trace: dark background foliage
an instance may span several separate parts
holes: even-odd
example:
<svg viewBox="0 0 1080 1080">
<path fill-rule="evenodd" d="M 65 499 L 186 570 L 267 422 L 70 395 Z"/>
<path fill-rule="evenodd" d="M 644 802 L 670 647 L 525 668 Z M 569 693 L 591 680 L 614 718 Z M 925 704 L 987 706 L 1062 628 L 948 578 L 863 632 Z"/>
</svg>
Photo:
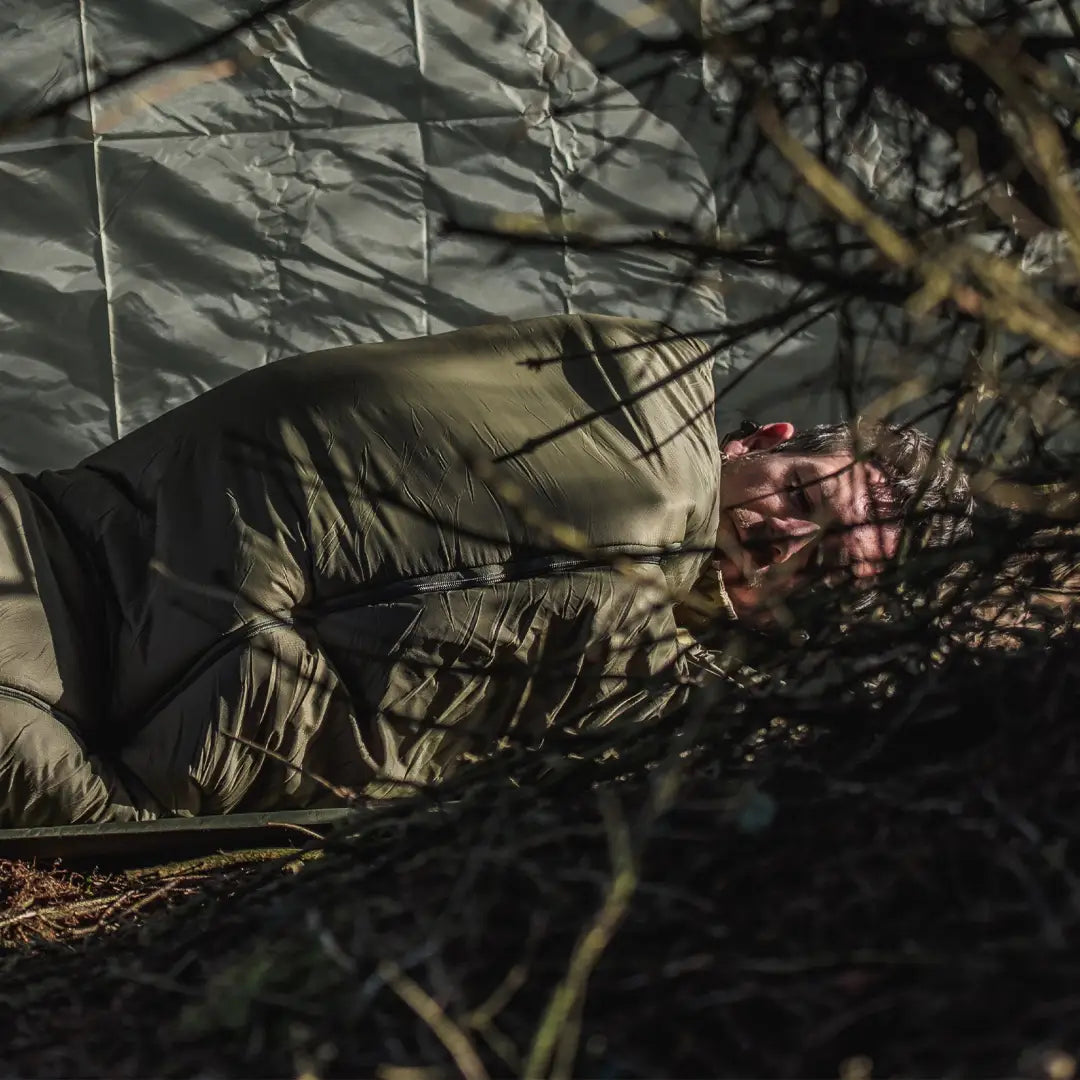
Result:
<svg viewBox="0 0 1080 1080">
<path fill-rule="evenodd" d="M 712 268 L 771 290 L 772 304 L 701 332 L 754 356 L 741 411 L 767 396 L 785 340 L 816 319 L 835 325 L 834 346 L 803 379 L 833 387 L 849 416 L 921 418 L 964 463 L 982 503 L 975 539 L 949 558 L 920 551 L 887 573 L 874 615 L 841 587 L 796 605 L 781 634 L 743 634 L 742 648 L 765 681 L 722 683 L 660 727 L 593 737 L 556 732 L 540 750 L 515 748 L 410 801 L 362 811 L 317 859 L 242 871 L 162 870 L 165 883 L 198 879 L 188 898 L 137 920 L 97 914 L 93 934 L 13 949 L 4 960 L 5 1070 L 46 1075 L 435 1075 L 744 1076 L 1029 1075 L 1071 1080 L 1080 1048 L 1077 667 L 1074 619 L 1079 222 L 1076 209 L 1077 15 L 1070 3 L 879 3 L 730 3 L 711 10 L 672 5 L 673 28 L 656 35 L 618 24 L 587 5 L 565 22 L 600 69 L 659 113 L 676 107 L 664 89 L 689 57 L 706 57 L 725 102 L 708 147 L 720 227 L 710 236 L 689 220 L 652 225 L 491 218 L 448 219 L 445 228 L 494 244 L 677 249 L 691 260 L 688 281 Z"/>
</svg>

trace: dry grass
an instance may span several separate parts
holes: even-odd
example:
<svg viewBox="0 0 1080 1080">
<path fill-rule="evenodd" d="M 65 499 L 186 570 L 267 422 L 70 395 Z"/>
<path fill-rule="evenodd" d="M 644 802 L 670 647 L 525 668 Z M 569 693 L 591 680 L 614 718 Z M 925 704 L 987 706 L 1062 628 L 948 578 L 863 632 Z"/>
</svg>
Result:
<svg viewBox="0 0 1080 1080">
<path fill-rule="evenodd" d="M 180 862 L 127 870 L 69 870 L 58 860 L 34 861 L 0 860 L 0 948 L 12 950 L 54 943 L 70 943 L 92 934 L 102 935 L 129 925 L 141 917 L 195 894 L 211 878 L 233 868 L 238 881 L 252 869 L 268 861 L 281 861 L 284 851 L 249 851 L 223 854 Z"/>
</svg>

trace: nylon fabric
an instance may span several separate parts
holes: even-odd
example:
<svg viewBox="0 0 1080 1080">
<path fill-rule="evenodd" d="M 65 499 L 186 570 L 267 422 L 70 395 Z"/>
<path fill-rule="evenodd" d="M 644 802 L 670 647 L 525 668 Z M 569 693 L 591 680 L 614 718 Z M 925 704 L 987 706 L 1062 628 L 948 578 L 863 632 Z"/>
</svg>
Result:
<svg viewBox="0 0 1080 1080">
<path fill-rule="evenodd" d="M 54 790 L 58 760 L 100 780 L 49 797 L 57 822 L 320 806 L 336 799 L 314 776 L 361 794 L 392 794 L 448 775 L 466 755 L 488 753 L 502 738 L 539 741 L 553 725 L 572 731 L 653 718 L 684 699 L 690 678 L 678 648 L 674 605 L 700 578 L 718 527 L 719 466 L 708 346 L 652 323 L 596 316 L 553 316 L 406 341 L 344 348 L 279 362 L 242 376 L 167 414 L 72 469 L 7 480 L 30 527 L 7 529 L 9 576 L 35 585 L 2 598 L 12 613 L 30 595 L 31 623 L 0 663 L 0 678 L 38 695 L 41 733 L 57 724 L 54 751 L 42 734 L 27 761 L 8 756 L 0 774 L 38 775 L 41 791 Z M 15 731 L 24 710 L 0 699 L 3 732 Z M 47 710 L 63 703 L 72 719 L 61 724 Z M 107 657 L 90 681 L 86 657 Z M 557 539 L 568 526 L 577 538 L 569 549 Z M 55 597 L 41 582 L 65 581 Z"/>
<path fill-rule="evenodd" d="M 688 64 L 645 103 L 596 70 L 587 45 L 639 10 L 638 0 L 607 0 L 600 7 L 548 0 L 306 0 L 260 27 L 76 107 L 69 116 L 14 133 L 0 143 L 0 377 L 0 464 L 19 472 L 66 466 L 241 372 L 281 358 L 357 342 L 399 339 L 553 312 L 591 311 L 677 321 L 683 329 L 723 325 L 727 294 L 711 277 L 686 289 L 692 259 L 655 252 L 608 253 L 487 243 L 443 229 L 447 220 L 490 227 L 503 215 L 567 215 L 582 223 L 619 217 L 647 231 L 675 221 L 700 223 L 705 236 L 715 224 L 709 157 L 693 147 L 715 142 L 698 63 Z M 9 0 L 0 7 L 5 63 L 0 73 L 0 117 L 20 116 L 152 58 L 189 48 L 265 4 L 265 0 Z M 676 27 L 661 14 L 654 29 L 663 35 Z M 629 80 L 642 65 L 621 65 Z"/>
</svg>

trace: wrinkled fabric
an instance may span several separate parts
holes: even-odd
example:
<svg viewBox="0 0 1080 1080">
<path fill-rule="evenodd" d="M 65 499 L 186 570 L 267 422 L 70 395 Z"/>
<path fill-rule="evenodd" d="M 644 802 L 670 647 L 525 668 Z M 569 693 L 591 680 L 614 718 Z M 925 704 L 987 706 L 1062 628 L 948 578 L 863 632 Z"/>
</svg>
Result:
<svg viewBox="0 0 1080 1080">
<path fill-rule="evenodd" d="M 447 776 L 465 756 L 486 753 L 501 739 L 537 741 L 554 726 L 573 732 L 654 718 L 684 699 L 689 675 L 677 643 L 673 603 L 697 582 L 716 536 L 720 461 L 707 345 L 651 323 L 594 316 L 555 316 L 398 342 L 342 348 L 287 360 L 244 374 L 147 425 L 69 470 L 5 479 L 2 563 L 7 580 L 0 607 L 6 638 L 0 664 L 0 814 L 5 827 L 320 806 L 357 794 L 393 793 Z"/>
<path fill-rule="evenodd" d="M 676 250 L 492 243 L 444 228 L 560 219 L 644 237 L 680 221 L 707 239 L 715 232 L 717 131 L 710 100 L 702 94 L 701 63 L 688 57 L 657 81 L 654 56 L 597 58 L 594 43 L 619 34 L 622 17 L 640 26 L 640 0 L 605 0 L 600 6 L 559 0 L 364 0 L 354 3 L 308 0 L 191 55 L 192 48 L 265 5 L 264 0 L 6 0 L 0 7 L 0 116 L 10 122 L 156 58 L 185 55 L 31 128 L 7 132 L 0 155 L 0 465 L 19 472 L 64 467 L 241 372 L 284 357 L 352 343 L 399 339 L 549 312 L 594 312 L 668 320 L 687 330 L 725 325 L 729 303 L 744 311 L 742 282 Z M 649 33 L 668 40 L 679 24 L 659 10 Z"/>
</svg>

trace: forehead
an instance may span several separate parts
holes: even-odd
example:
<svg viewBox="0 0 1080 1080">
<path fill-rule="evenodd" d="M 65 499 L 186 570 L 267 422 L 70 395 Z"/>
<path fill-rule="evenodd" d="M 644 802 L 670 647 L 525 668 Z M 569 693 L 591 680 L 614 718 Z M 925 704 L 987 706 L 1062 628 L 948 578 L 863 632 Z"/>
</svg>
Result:
<svg viewBox="0 0 1080 1080">
<path fill-rule="evenodd" d="M 883 508 L 876 504 L 873 496 L 875 487 L 886 483 L 886 477 L 876 465 L 868 462 L 856 462 L 851 454 L 809 455 L 802 458 L 800 466 L 821 496 L 817 501 L 826 526 L 838 527 L 835 533 L 825 539 L 824 545 L 841 563 L 854 565 L 858 574 L 858 566 L 890 558 L 896 553 L 900 531 L 898 523 L 880 524 L 876 518 L 886 516 Z"/>
</svg>

